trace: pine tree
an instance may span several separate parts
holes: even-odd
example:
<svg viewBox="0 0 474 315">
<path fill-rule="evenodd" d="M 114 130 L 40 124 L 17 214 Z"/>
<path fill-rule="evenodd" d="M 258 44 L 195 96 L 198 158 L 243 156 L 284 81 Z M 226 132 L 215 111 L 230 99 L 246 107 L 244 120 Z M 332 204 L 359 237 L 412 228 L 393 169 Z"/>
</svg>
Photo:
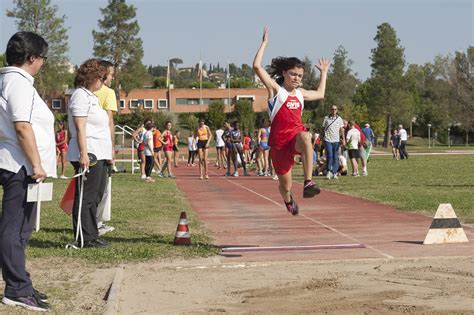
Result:
<svg viewBox="0 0 474 315">
<path fill-rule="evenodd" d="M 52 5 L 50 0 L 14 0 L 15 7 L 11 10 L 7 10 L 6 15 L 15 19 L 15 23 L 18 30 L 34 32 L 41 36 L 47 41 L 49 46 L 47 55 L 48 60 L 44 65 L 39 73 L 35 77 L 35 85 L 39 94 L 43 97 L 54 95 L 56 93 L 63 90 L 63 86 L 66 82 L 69 69 L 69 63 L 67 55 L 68 49 L 68 39 L 67 30 L 64 25 L 65 16 L 58 16 L 58 6 Z"/>
<path fill-rule="evenodd" d="M 370 98 L 368 103 L 369 115 L 372 120 L 377 120 L 384 116 L 386 122 L 385 129 L 384 147 L 388 146 L 390 131 L 392 127 L 392 121 L 395 117 L 399 122 L 408 122 L 412 114 L 414 106 L 410 93 L 408 93 L 404 84 L 403 78 L 405 62 L 404 55 L 404 48 L 400 46 L 400 42 L 396 35 L 395 31 L 388 23 L 384 23 L 378 26 L 378 30 L 374 39 L 377 44 L 376 48 L 372 49 L 371 64 L 372 69 L 371 76 L 369 80 L 369 92 Z"/>
<path fill-rule="evenodd" d="M 145 79 L 149 77 L 145 67 L 142 63 L 142 59 L 144 54 L 142 40 L 137 36 L 140 29 L 136 17 L 136 8 L 132 5 L 127 5 L 126 0 L 108 0 L 108 5 L 101 10 L 103 18 L 97 22 L 101 31 L 92 30 L 92 34 L 94 39 L 94 55 L 99 58 L 107 59 L 113 63 L 115 67 L 115 89 L 117 97 L 119 97 L 119 89 L 121 86 L 126 93 L 135 88 L 141 88 Z"/>
</svg>

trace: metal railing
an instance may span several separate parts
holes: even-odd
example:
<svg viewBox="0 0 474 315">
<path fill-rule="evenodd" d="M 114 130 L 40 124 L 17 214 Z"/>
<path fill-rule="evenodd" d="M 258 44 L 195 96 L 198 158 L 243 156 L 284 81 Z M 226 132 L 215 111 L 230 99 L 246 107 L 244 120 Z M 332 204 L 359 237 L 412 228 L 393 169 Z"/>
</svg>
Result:
<svg viewBox="0 0 474 315">
<path fill-rule="evenodd" d="M 125 143 L 126 137 L 128 135 L 131 139 L 131 143 L 130 147 L 131 151 L 131 159 L 120 159 L 123 163 L 126 162 L 131 162 L 131 171 L 133 175 L 135 171 L 135 169 L 139 169 L 139 167 L 135 165 L 137 162 L 135 158 L 135 140 L 134 140 L 132 135 L 135 130 L 129 126 L 127 125 L 115 125 L 115 135 L 117 135 L 121 136 L 121 141 L 122 139 L 121 145 L 117 146 L 117 144 L 115 149 L 119 148 L 122 152 L 122 155 L 126 147 Z M 117 162 L 117 157 L 116 160 Z"/>
</svg>

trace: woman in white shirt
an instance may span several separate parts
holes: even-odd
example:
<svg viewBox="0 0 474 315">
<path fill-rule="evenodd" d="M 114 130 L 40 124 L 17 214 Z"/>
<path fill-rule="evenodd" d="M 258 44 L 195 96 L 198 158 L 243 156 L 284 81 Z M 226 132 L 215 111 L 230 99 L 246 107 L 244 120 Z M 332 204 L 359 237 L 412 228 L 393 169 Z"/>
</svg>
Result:
<svg viewBox="0 0 474 315">
<path fill-rule="evenodd" d="M 109 118 L 106 111 L 99 104 L 98 97 L 93 93 L 100 89 L 107 74 L 107 70 L 98 59 L 89 59 L 82 64 L 76 73 L 75 84 L 76 88 L 68 104 L 68 121 L 71 137 L 67 157 L 74 167 L 76 174 L 86 169 L 90 170 L 86 174 L 87 179 L 84 183 L 81 216 L 81 222 L 82 236 L 80 232 L 79 244 L 83 240 L 84 247 L 104 247 L 108 244 L 99 238 L 96 217 L 97 207 L 103 196 L 107 179 L 107 169 L 112 159 L 112 148 L 109 125 Z M 79 191 L 80 177 L 76 181 L 76 191 L 73 209 L 73 221 L 74 231 L 76 234 L 79 208 Z M 94 157 L 91 164 L 91 157 Z"/>
<path fill-rule="evenodd" d="M 29 273 L 25 270 L 25 247 L 35 225 L 36 213 L 36 202 L 27 202 L 27 190 L 28 184 L 42 181 L 49 177 L 56 177 L 56 170 L 54 116 L 37 92 L 33 85 L 34 81 L 33 76 L 37 74 L 46 60 L 48 44 L 41 36 L 31 32 L 18 32 L 11 37 L 7 45 L 6 54 L 6 62 L 11 66 L 0 69 L 0 184 L 3 188 L 2 213 L 0 219 L 0 263 L 5 284 L 5 290 L 2 300 L 3 304 L 21 306 L 31 310 L 44 311 L 49 310 L 49 304 L 45 302 L 48 296 L 37 291 L 33 288 Z"/>
</svg>

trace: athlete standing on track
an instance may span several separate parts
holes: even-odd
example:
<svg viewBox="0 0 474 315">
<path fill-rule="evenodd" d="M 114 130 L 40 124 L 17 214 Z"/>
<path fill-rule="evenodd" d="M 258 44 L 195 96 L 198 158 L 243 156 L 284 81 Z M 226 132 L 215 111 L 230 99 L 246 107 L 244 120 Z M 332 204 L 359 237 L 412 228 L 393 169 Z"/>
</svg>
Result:
<svg viewBox="0 0 474 315">
<path fill-rule="evenodd" d="M 320 193 L 320 188 L 312 180 L 312 150 L 311 137 L 302 123 L 301 116 L 305 101 L 314 101 L 324 98 L 327 74 L 331 62 L 326 59 L 320 59 L 317 67 L 321 73 L 320 83 L 317 90 L 307 90 L 300 88 L 304 71 L 304 63 L 294 57 L 287 58 L 281 57 L 273 59 L 270 68 L 270 74 L 262 67 L 261 63 L 264 51 L 268 43 L 268 29 L 264 28 L 262 42 L 253 62 L 253 69 L 268 90 L 268 107 L 271 123 L 271 131 L 269 139 L 270 153 L 279 182 L 279 190 L 289 212 L 294 215 L 299 214 L 299 209 L 291 194 L 292 181 L 291 170 L 294 163 L 294 155 L 301 154 L 303 162 L 304 182 L 303 198 L 310 198 Z"/>
<path fill-rule="evenodd" d="M 168 172 L 168 177 L 172 178 L 176 178 L 175 177 L 172 173 L 172 160 L 173 148 L 174 144 L 172 130 L 171 132 L 172 124 L 169 120 L 165 124 L 165 129 L 162 134 L 160 140 L 160 141 L 163 145 L 163 149 L 165 154 L 165 160 L 163 164 L 162 165 L 161 173 L 164 178 L 164 173 L 167 168 Z"/>
<path fill-rule="evenodd" d="M 223 141 L 224 139 L 225 147 L 225 154 L 226 158 L 227 170 L 225 174 L 225 176 L 231 176 L 230 168 L 231 162 L 233 162 L 234 157 L 233 156 L 233 146 L 234 146 L 231 140 L 231 135 L 232 129 L 230 124 L 227 120 L 224 123 L 224 132 L 222 136 Z M 234 170 L 237 171 L 237 169 Z"/>
<path fill-rule="evenodd" d="M 197 146 L 198 150 L 199 159 L 199 163 L 200 179 L 202 180 L 203 178 L 207 179 L 209 178 L 208 173 L 207 164 L 209 145 L 212 136 L 210 128 L 206 125 L 204 120 L 200 118 L 199 122 L 199 126 L 196 131 L 198 138 Z"/>
</svg>

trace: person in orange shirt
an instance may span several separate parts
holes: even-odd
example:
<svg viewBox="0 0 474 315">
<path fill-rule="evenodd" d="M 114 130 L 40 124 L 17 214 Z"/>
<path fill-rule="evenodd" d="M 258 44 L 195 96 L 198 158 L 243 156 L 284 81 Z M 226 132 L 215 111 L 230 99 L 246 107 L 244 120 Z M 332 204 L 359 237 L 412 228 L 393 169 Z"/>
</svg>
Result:
<svg viewBox="0 0 474 315">
<path fill-rule="evenodd" d="M 153 148 L 154 154 L 154 164 L 157 169 L 158 176 L 162 176 L 161 170 L 162 162 L 162 156 L 161 152 L 163 147 L 161 142 L 160 139 L 162 134 L 161 133 L 159 129 L 155 127 L 153 131 L 153 138 L 154 150 Z"/>
<path fill-rule="evenodd" d="M 199 119 L 199 125 L 195 132 L 197 133 L 198 139 L 197 145 L 199 158 L 199 162 L 200 180 L 209 178 L 208 174 L 207 165 L 208 152 L 210 140 L 212 139 L 212 134 L 210 129 L 205 123 L 204 119 Z"/>
</svg>

